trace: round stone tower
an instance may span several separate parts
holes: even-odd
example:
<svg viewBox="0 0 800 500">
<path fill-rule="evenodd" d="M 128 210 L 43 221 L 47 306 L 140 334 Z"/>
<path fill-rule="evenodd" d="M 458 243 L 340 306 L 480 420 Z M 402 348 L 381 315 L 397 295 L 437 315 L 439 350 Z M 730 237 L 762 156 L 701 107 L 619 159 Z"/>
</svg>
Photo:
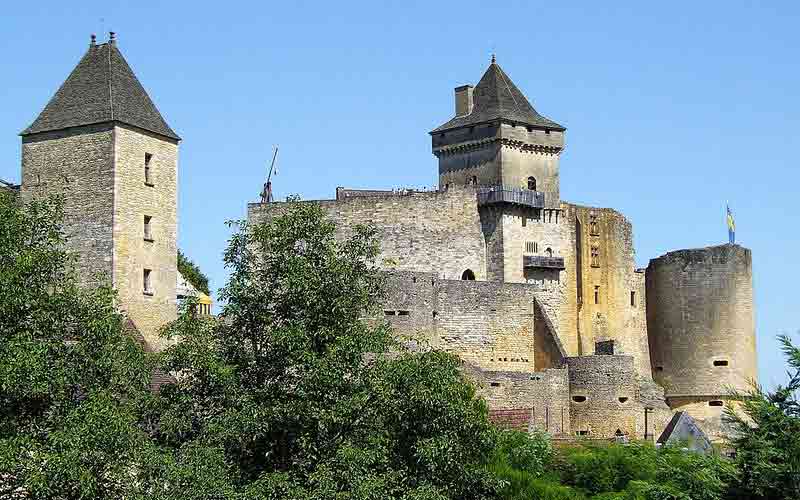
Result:
<svg viewBox="0 0 800 500">
<path fill-rule="evenodd" d="M 749 382 L 757 378 L 751 251 L 741 246 L 728 244 L 706 248 L 674 251 L 650 261 L 646 275 L 647 321 L 654 380 L 664 387 L 668 404 L 674 409 L 688 410 L 695 418 L 714 421 L 721 425 L 719 417 L 731 388 L 744 390 L 749 388 Z"/>
</svg>

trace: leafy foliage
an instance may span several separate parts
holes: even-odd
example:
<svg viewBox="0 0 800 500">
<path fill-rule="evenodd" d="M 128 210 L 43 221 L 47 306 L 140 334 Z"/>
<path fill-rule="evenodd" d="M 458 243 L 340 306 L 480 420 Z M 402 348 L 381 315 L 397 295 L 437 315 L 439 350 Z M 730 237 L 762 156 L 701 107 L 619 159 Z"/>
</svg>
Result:
<svg viewBox="0 0 800 500">
<path fill-rule="evenodd" d="M 64 236 L 59 227 L 62 214 L 60 201 L 56 199 L 23 205 L 14 198 L 0 195 L 0 355 L 0 497 L 16 495 L 37 498 L 89 498 L 120 495 L 135 489 L 138 465 L 143 463 L 150 447 L 147 437 L 138 426 L 137 404 L 148 395 L 149 363 L 140 346 L 122 333 L 121 317 L 116 312 L 113 292 L 106 287 L 88 291 L 77 286 L 71 258 L 64 249 Z"/>
<path fill-rule="evenodd" d="M 779 386 L 772 392 L 766 392 L 757 385 L 750 392 L 738 395 L 740 411 L 726 407 L 726 415 L 736 427 L 737 435 L 732 444 L 736 450 L 736 462 L 741 472 L 741 478 L 736 489 L 737 498 L 767 499 L 800 498 L 800 404 L 797 398 L 797 392 L 800 387 L 800 349 L 793 345 L 789 336 L 780 336 L 780 341 L 789 366 L 789 380 L 786 386 Z"/>
<path fill-rule="evenodd" d="M 197 290 L 207 295 L 210 295 L 209 282 L 208 278 L 193 261 L 192 261 L 180 250 L 178 250 L 177 257 L 177 268 L 181 275 Z"/>
<path fill-rule="evenodd" d="M 347 238 L 337 240 L 334 225 L 315 204 L 291 203 L 265 225 L 240 225 L 224 256 L 232 275 L 220 295 L 225 303 L 219 321 L 195 317 L 188 308 L 166 334 L 183 339 L 164 354 L 164 368 L 185 374 L 176 385 L 162 389 L 156 440 L 177 457 L 175 473 L 182 477 L 181 492 L 187 498 L 202 498 L 208 481 L 214 478 L 215 488 L 251 498 L 357 498 L 474 499 L 494 497 L 499 483 L 484 467 L 493 442 L 485 404 L 475 396 L 475 388 L 464 380 L 455 357 L 439 352 L 412 353 L 397 344 L 387 326 L 364 320 L 376 311 L 382 295 L 383 279 L 375 263 L 378 252 L 374 229 L 357 226 Z M 209 471 L 201 477 L 190 472 L 199 468 Z"/>
</svg>

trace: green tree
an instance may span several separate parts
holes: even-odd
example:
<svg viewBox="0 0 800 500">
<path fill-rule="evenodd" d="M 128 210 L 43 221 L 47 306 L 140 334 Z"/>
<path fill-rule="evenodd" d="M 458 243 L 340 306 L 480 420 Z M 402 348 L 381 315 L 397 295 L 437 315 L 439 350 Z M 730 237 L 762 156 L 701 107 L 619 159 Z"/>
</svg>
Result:
<svg viewBox="0 0 800 500">
<path fill-rule="evenodd" d="M 162 389 L 156 438 L 173 453 L 172 478 L 181 478 L 180 498 L 202 498 L 209 486 L 247 498 L 474 499 L 494 497 L 499 482 L 483 467 L 494 444 L 485 405 L 462 375 L 458 359 L 440 352 L 413 353 L 397 343 L 386 325 L 368 319 L 378 310 L 384 283 L 375 262 L 379 250 L 374 229 L 357 225 L 346 238 L 337 239 L 335 227 L 316 204 L 290 203 L 263 225 L 240 224 L 223 258 L 232 275 L 220 295 L 225 304 L 218 320 L 196 317 L 189 306 L 166 334 L 183 339 L 164 354 L 164 368 L 184 374 L 176 385 Z M 201 477 L 190 472 L 198 469 L 209 471 Z M 171 494 L 163 487 L 156 494 Z"/>
<path fill-rule="evenodd" d="M 177 257 L 177 267 L 182 276 L 197 290 L 207 295 L 210 295 L 209 282 L 208 278 L 193 261 L 192 261 L 180 250 L 178 250 Z"/>
<path fill-rule="evenodd" d="M 112 289 L 105 287 L 85 291 L 76 284 L 72 258 L 65 250 L 60 223 L 62 219 L 61 202 L 56 199 L 23 205 L 15 198 L 0 194 L 0 498 L 116 498 L 133 493 L 141 483 L 140 471 L 157 456 L 140 424 L 138 406 L 148 396 L 149 362 L 140 346 L 123 333 L 121 317 L 117 314 Z"/>
<path fill-rule="evenodd" d="M 789 380 L 786 386 L 778 386 L 773 392 L 766 392 L 758 385 L 745 394 L 734 394 L 740 401 L 740 409 L 726 408 L 726 416 L 735 426 L 736 436 L 732 441 L 741 475 L 736 494 L 740 498 L 765 499 L 800 499 L 800 403 L 797 398 L 797 392 L 800 387 L 800 349 L 793 344 L 788 336 L 779 336 L 780 343 L 789 366 Z"/>
</svg>

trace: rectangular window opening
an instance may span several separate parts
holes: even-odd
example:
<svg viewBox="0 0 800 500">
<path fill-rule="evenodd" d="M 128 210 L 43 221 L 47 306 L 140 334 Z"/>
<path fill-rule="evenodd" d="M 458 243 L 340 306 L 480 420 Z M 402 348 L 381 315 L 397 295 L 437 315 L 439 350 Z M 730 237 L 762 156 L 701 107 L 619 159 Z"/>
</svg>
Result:
<svg viewBox="0 0 800 500">
<path fill-rule="evenodd" d="M 143 269 L 143 292 L 148 295 L 153 295 L 152 282 L 151 280 L 152 270 L 148 269 Z"/>
<path fill-rule="evenodd" d="M 401 316 L 408 316 L 410 313 L 410 311 L 406 310 L 400 310 L 399 312 L 398 310 L 398 315 Z"/>
<path fill-rule="evenodd" d="M 144 241 L 153 241 L 152 234 L 152 216 L 144 215 Z"/>
<path fill-rule="evenodd" d="M 151 167 L 152 153 L 145 153 L 144 164 L 144 181 L 145 185 L 153 186 L 151 171 Z"/>
<path fill-rule="evenodd" d="M 594 291 L 594 304 L 599 304 L 599 300 L 600 288 L 599 286 L 595 286 Z"/>
<path fill-rule="evenodd" d="M 713 363 L 714 366 L 728 366 L 728 364 L 729 364 L 727 360 L 715 360 Z"/>
<path fill-rule="evenodd" d="M 630 303 L 631 307 L 635 307 L 636 305 L 636 293 L 635 291 L 631 291 L 630 294 Z"/>
</svg>

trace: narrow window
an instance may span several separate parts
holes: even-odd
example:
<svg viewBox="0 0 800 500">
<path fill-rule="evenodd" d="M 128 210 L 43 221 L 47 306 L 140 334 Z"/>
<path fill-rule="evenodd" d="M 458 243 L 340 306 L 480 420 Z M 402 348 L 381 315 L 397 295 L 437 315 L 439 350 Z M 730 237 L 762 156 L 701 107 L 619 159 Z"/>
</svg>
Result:
<svg viewBox="0 0 800 500">
<path fill-rule="evenodd" d="M 728 364 L 729 364 L 727 360 L 715 360 L 713 363 L 714 366 L 728 366 Z"/>
<path fill-rule="evenodd" d="M 469 281 L 475 280 L 475 276 L 473 272 L 469 268 L 462 273 L 462 275 L 461 279 L 464 280 L 471 280 Z"/>
<path fill-rule="evenodd" d="M 144 164 L 144 181 L 145 185 L 153 186 L 151 170 L 151 166 L 152 154 L 150 153 L 145 153 Z"/>
<path fill-rule="evenodd" d="M 591 254 L 590 252 L 591 259 L 590 264 L 591 262 L 591 267 L 597 268 L 600 267 L 600 251 L 599 246 L 595 245 L 591 245 Z"/>
<path fill-rule="evenodd" d="M 631 307 L 635 307 L 636 306 L 636 302 L 635 291 L 631 291 L 630 294 L 630 303 Z"/>
<path fill-rule="evenodd" d="M 526 227 L 527 223 L 527 218 L 528 217 L 524 216 L 522 218 L 522 227 Z"/>
<path fill-rule="evenodd" d="M 538 242 L 534 242 L 533 245 L 533 249 L 534 253 L 538 252 Z"/>
<path fill-rule="evenodd" d="M 553 256 L 553 252 L 551 248 L 547 247 L 549 248 L 546 248 L 545 253 L 547 257 L 551 257 Z"/>
<path fill-rule="evenodd" d="M 152 242 L 153 241 L 151 229 L 152 229 L 152 217 L 145 215 L 144 218 L 144 240 Z"/>
<path fill-rule="evenodd" d="M 599 300 L 600 286 L 595 286 L 594 289 L 594 302 L 595 304 L 599 304 Z"/>
<path fill-rule="evenodd" d="M 718 407 L 724 406 L 724 405 L 723 401 L 717 400 L 711 400 L 713 401 L 709 401 L 708 404 L 709 406 Z"/>
<path fill-rule="evenodd" d="M 153 293 L 151 278 L 152 272 L 150 269 L 143 269 L 143 292 L 148 295 L 152 295 Z"/>
<path fill-rule="evenodd" d="M 398 311 L 398 315 L 401 316 L 408 316 L 410 313 L 410 311 L 406 310 L 400 310 L 402 311 Z"/>
<path fill-rule="evenodd" d="M 470 184 L 474 186 L 478 185 L 477 184 L 477 177 L 474 175 L 473 175 L 470 180 Z"/>
<path fill-rule="evenodd" d="M 385 316 L 392 316 L 396 315 L 396 311 L 392 310 L 385 310 L 384 312 Z"/>
<path fill-rule="evenodd" d="M 532 177 L 528 177 L 527 182 L 528 186 L 528 190 L 535 191 L 537 186 L 535 177 L 530 176 Z"/>
</svg>

